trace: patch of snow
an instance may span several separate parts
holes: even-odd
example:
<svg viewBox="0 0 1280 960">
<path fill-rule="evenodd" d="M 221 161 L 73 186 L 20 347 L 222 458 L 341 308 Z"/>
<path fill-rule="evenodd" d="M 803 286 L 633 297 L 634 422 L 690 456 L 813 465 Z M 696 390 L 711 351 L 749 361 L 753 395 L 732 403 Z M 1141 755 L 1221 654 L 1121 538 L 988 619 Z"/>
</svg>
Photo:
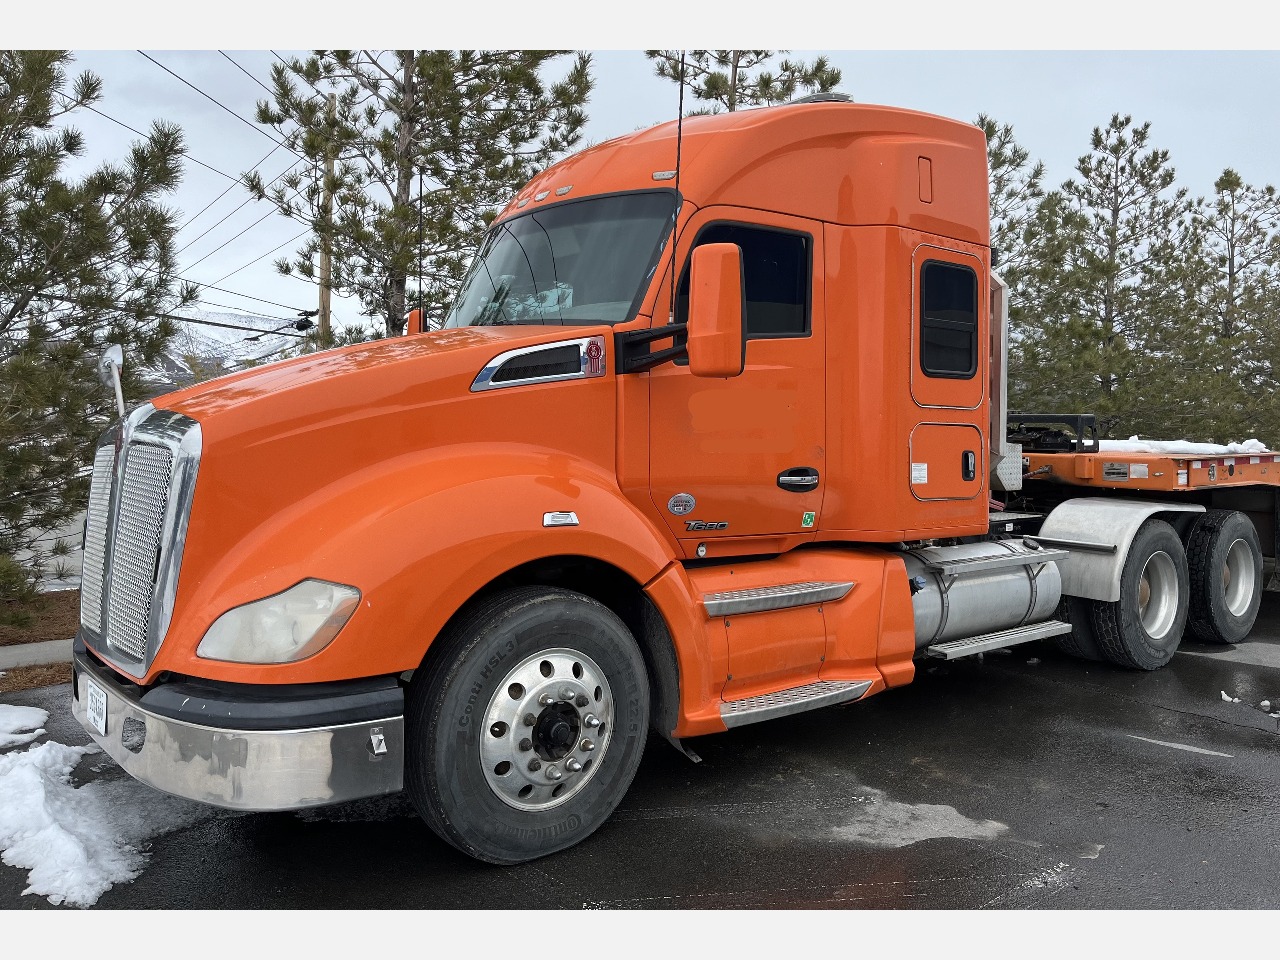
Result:
<svg viewBox="0 0 1280 960">
<path fill-rule="evenodd" d="M 1241 702 L 1240 698 L 1233 697 L 1229 695 L 1224 691 L 1221 691 L 1221 697 L 1224 702 L 1233 703 L 1237 703 Z"/>
<path fill-rule="evenodd" d="M 43 726 L 49 715 L 47 711 L 39 708 L 0 704 L 0 750 L 28 743 L 45 733 Z"/>
<path fill-rule="evenodd" d="M 1256 439 L 1252 438 L 1245 441 L 1222 444 L 1195 442 L 1184 440 L 1165 441 L 1155 440 L 1141 440 L 1135 435 L 1126 440 L 1099 440 L 1099 448 L 1100 452 L 1125 452 L 1197 456 L 1217 456 L 1239 454 L 1252 454 L 1269 452 L 1266 446 Z"/>
<path fill-rule="evenodd" d="M 909 804 L 882 799 L 884 794 L 874 790 L 878 795 L 876 802 L 858 808 L 856 816 L 849 823 L 832 828 L 838 838 L 884 848 L 899 848 L 930 839 L 944 838 L 994 840 L 1009 829 L 1005 824 L 990 820 L 976 820 L 963 816 L 952 806 L 932 804 Z"/>
<path fill-rule="evenodd" d="M 101 752 L 97 746 L 69 746 L 51 741 L 0 757 L 0 858 L 5 864 L 29 871 L 28 885 L 22 893 L 44 896 L 52 903 L 91 907 L 112 885 L 134 879 L 148 860 L 143 848 L 147 840 L 211 817 L 210 807 L 166 795 L 129 778 L 113 781 L 97 781 L 77 787 L 70 782 L 70 773 L 84 756 Z"/>
</svg>

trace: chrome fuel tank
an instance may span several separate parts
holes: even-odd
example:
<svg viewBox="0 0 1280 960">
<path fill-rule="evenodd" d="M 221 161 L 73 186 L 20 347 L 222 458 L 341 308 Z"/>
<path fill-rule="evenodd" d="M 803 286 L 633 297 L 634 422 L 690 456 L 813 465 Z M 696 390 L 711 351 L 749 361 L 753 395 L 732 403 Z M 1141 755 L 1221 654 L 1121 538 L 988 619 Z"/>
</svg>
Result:
<svg viewBox="0 0 1280 960">
<path fill-rule="evenodd" d="M 916 649 L 943 642 L 981 635 L 1049 619 L 1058 605 L 1062 590 L 1061 574 L 1054 559 L 1063 553 L 1040 548 L 1031 542 L 1019 539 L 992 541 L 948 547 L 928 547 L 902 553 L 912 583 Z"/>
</svg>

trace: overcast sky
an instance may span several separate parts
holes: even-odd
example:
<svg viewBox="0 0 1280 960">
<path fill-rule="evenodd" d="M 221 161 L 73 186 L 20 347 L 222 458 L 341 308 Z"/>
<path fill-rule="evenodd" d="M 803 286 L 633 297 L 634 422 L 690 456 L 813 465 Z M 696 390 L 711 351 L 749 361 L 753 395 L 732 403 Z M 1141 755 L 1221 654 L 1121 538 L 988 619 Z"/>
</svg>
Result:
<svg viewBox="0 0 1280 960">
<path fill-rule="evenodd" d="M 1225 2 L 1215 5 L 1213 23 L 1168 18 L 1152 29 L 1136 14 L 1110 32 L 1094 30 L 1091 19 L 1114 7 L 1083 0 L 1069 7 L 995 4 L 988 12 L 1021 11 L 1019 18 L 984 17 L 999 28 L 945 20 L 956 5 L 913 3 L 907 14 L 863 16 L 852 3 L 828 11 L 806 4 L 804 25 L 766 27 L 769 42 L 789 43 L 793 56 L 810 59 L 820 51 L 802 48 L 820 38 L 862 41 L 869 49 L 821 50 L 844 75 L 840 88 L 859 102 L 900 106 L 972 121 L 980 111 L 1013 125 L 1018 140 L 1048 167 L 1047 184 L 1055 186 L 1071 175 L 1076 158 L 1087 150 L 1090 131 L 1117 111 L 1151 123 L 1152 143 L 1169 151 L 1181 185 L 1202 196 L 1225 166 L 1235 167 L 1250 184 L 1280 184 L 1280 111 L 1276 110 L 1280 52 L 1225 48 L 1278 42 L 1280 20 L 1271 5 Z M 135 45 L 235 113 L 251 120 L 274 58 L 269 48 L 288 56 L 290 47 L 403 43 L 417 38 L 399 28 L 389 35 L 315 36 L 312 23 L 292 30 L 280 13 L 235 2 L 216 6 L 228 16 L 202 23 L 147 19 L 147 4 L 134 4 L 139 29 L 117 13 L 108 24 L 94 6 L 59 5 L 68 15 L 60 24 L 18 22 L 18 46 L 70 46 L 80 68 L 95 71 L 105 82 L 100 111 L 141 131 L 158 117 L 182 126 L 191 158 L 235 177 L 269 154 L 260 169 L 268 180 L 297 160 L 264 135 L 131 49 Z M 675 117 L 677 89 L 656 76 L 640 49 L 617 49 L 625 44 L 706 46 L 722 40 L 718 24 L 695 20 L 682 37 L 633 34 L 616 24 L 548 36 L 544 15 L 532 32 L 514 29 L 515 22 L 542 9 L 571 22 L 584 7 L 559 2 L 553 7 L 490 3 L 486 22 L 425 23 L 426 4 L 396 11 L 433 46 L 534 46 L 552 42 L 593 50 L 595 84 L 584 141 L 597 142 Z M 245 202 L 248 192 L 225 177 L 189 161 L 183 184 L 171 199 L 186 224 L 179 236 L 181 273 L 194 280 L 274 302 L 268 305 L 225 292 L 207 291 L 207 301 L 278 318 L 316 305 L 314 285 L 276 275 L 271 261 L 294 248 L 301 226 L 276 214 L 251 227 L 270 210 L 265 203 Z M 87 165 L 121 157 L 135 135 L 112 122 L 81 110 L 74 121 L 87 134 Z M 334 298 L 338 321 L 358 320 L 356 302 Z M 1088 47 L 1132 45 L 1132 50 L 1054 50 L 1057 44 Z M 761 43 L 762 37 L 724 35 L 723 43 Z M 929 50 L 870 49 L 912 41 Z M 1133 3 L 1130 7 L 1173 12 L 1178 5 Z M 318 18 L 347 9 L 312 5 Z M 767 8 L 775 18 L 787 9 L 774 3 Z M 195 215 L 230 186 L 231 190 L 204 212 Z"/>
</svg>

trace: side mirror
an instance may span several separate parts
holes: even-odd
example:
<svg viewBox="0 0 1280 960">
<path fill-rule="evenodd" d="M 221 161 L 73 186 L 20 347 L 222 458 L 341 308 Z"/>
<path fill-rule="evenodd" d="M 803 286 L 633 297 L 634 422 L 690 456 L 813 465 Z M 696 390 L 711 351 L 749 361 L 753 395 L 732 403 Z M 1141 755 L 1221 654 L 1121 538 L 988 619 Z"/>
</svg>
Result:
<svg viewBox="0 0 1280 960">
<path fill-rule="evenodd" d="M 98 361 L 98 374 L 105 386 L 113 387 L 119 414 L 122 418 L 126 413 L 122 392 L 120 375 L 123 365 L 123 351 L 121 345 L 113 344 L 104 349 Z"/>
<path fill-rule="evenodd" d="M 700 377 L 732 377 L 740 375 L 744 369 L 745 343 L 743 336 L 744 292 L 741 251 L 735 243 L 714 243 L 697 247 L 692 253 L 687 347 L 690 373 Z"/>
<path fill-rule="evenodd" d="M 426 332 L 427 326 L 425 316 L 420 309 L 415 308 L 408 313 L 406 327 L 406 335 L 416 334 Z"/>
</svg>

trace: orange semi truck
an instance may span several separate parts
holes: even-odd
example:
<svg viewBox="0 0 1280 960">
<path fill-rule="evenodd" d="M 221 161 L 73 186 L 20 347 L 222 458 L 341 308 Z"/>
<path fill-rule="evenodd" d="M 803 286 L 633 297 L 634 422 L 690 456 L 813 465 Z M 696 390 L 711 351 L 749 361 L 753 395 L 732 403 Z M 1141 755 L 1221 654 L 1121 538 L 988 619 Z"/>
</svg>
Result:
<svg viewBox="0 0 1280 960">
<path fill-rule="evenodd" d="M 1258 609 L 1265 553 L 1274 556 L 1276 456 L 1195 459 L 1099 453 L 1089 437 L 1013 417 L 1024 452 L 1006 430 L 1004 289 L 990 264 L 986 143 L 978 127 L 922 113 L 825 98 L 661 125 L 590 148 L 542 172 L 514 197 L 489 230 L 442 330 L 298 357 L 175 392 L 136 409 L 105 434 L 96 453 L 85 532 L 81 622 L 74 655 L 73 712 L 93 737 L 129 774 L 165 792 L 243 811 L 297 809 L 406 790 L 427 824 L 458 849 L 489 863 L 517 863 L 577 844 L 610 816 L 634 778 L 650 728 L 693 757 L 685 739 L 867 697 L 911 681 L 921 658 L 962 656 L 1051 636 L 1079 655 L 1152 670 L 1171 659 L 1188 624 L 1200 636 L 1232 643 L 1247 634 Z"/>
</svg>

